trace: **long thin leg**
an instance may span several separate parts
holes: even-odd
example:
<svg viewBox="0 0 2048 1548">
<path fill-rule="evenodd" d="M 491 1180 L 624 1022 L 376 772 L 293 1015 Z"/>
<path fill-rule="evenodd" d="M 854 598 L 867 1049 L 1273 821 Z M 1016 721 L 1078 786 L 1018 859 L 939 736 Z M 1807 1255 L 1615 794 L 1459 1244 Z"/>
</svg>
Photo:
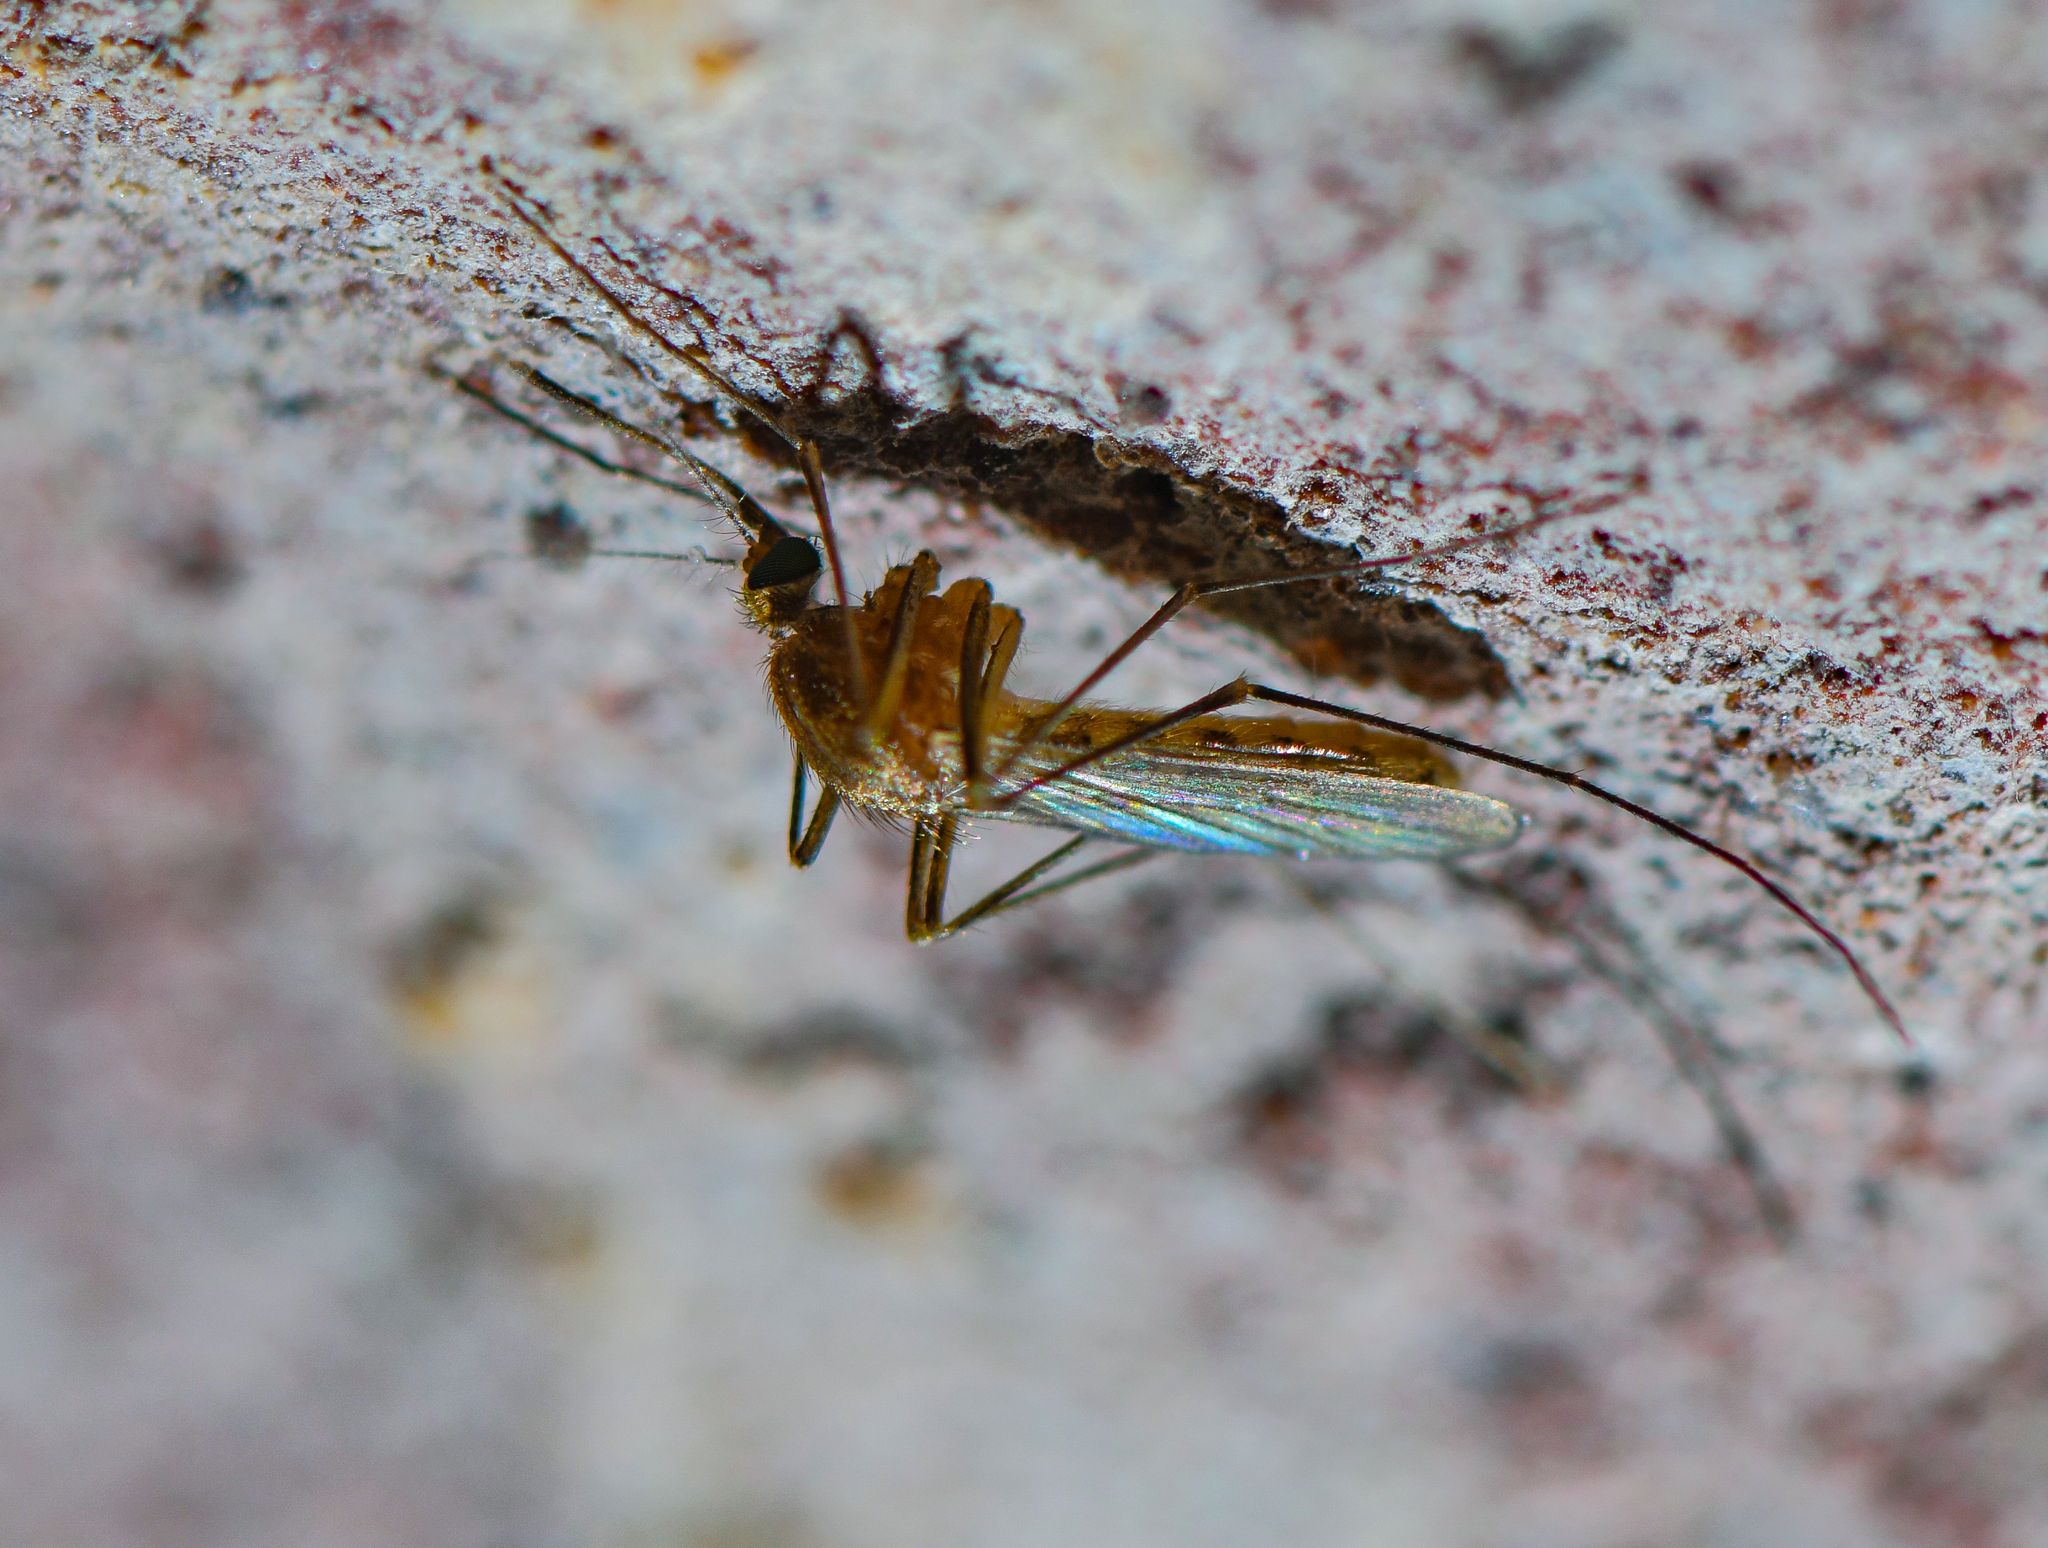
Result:
<svg viewBox="0 0 2048 1548">
<path fill-rule="evenodd" d="M 903 585 L 884 658 L 883 674 L 862 724 L 869 739 L 884 730 L 897 711 L 908 679 L 916 619 L 924 599 L 933 588 L 941 568 L 935 555 L 928 549 L 917 554 L 909 566 L 892 569 L 884 587 L 901 575 Z"/>
<path fill-rule="evenodd" d="M 1360 927 L 1330 899 L 1313 887 L 1300 867 L 1287 862 L 1275 862 L 1275 872 L 1305 904 L 1323 917 L 1363 959 L 1372 961 L 1392 987 L 1402 995 L 1425 1003 L 1453 1038 L 1482 1063 L 1525 1096 L 1537 1096 L 1560 1089 L 1563 1077 L 1549 1060 L 1523 1042 L 1488 1027 L 1423 985 L 1411 981 L 1402 958 L 1382 941 Z"/>
<path fill-rule="evenodd" d="M 931 897 L 931 881 L 938 841 L 938 824 L 930 819 L 921 817 L 913 820 L 911 852 L 907 880 L 905 928 L 907 937 L 915 943 L 933 938 L 928 925 Z"/>
<path fill-rule="evenodd" d="M 956 700 L 960 749 L 965 781 L 970 797 L 980 781 L 985 695 L 983 679 L 988 662 L 993 591 L 988 582 L 976 579 L 966 583 L 974 590 L 961 631 L 961 650 L 957 677 Z"/>
<path fill-rule="evenodd" d="M 496 172 L 487 159 L 483 170 L 496 177 L 514 214 L 536 234 L 562 262 L 579 275 L 619 318 L 670 355 L 689 367 L 743 411 L 750 414 L 795 450 L 815 513 L 837 602 L 843 609 L 851 606 L 845 568 L 832 520 L 820 453 L 815 442 L 792 431 L 777 417 L 756 403 L 714 366 L 704 349 L 669 338 L 564 245 L 539 212 L 543 207 L 510 179 Z M 868 703 L 865 670 L 852 618 L 848 613 L 848 646 L 857 702 Z"/>
<path fill-rule="evenodd" d="M 1399 555 L 1373 557 L 1338 565 L 1251 579 L 1186 583 L 1080 681 L 1027 736 L 1016 745 L 993 774 L 998 780 L 1051 735 L 1088 693 L 1170 621 L 1195 602 L 1211 597 L 1314 580 L 1346 577 L 1448 556 L 1476 547 L 1512 539 L 1564 518 L 1590 514 L 1606 505 L 1584 502 L 1541 512 L 1520 522 Z"/>
<path fill-rule="evenodd" d="M 1078 834 L 1008 879 L 951 920 L 944 918 L 944 897 L 951 853 L 957 842 L 957 820 L 949 815 L 934 823 L 920 820 L 914 829 L 906 929 L 911 940 L 921 942 L 947 937 L 994 915 L 1158 857 L 1158 850 L 1133 849 L 1081 868 L 1041 886 L 1033 885 L 1090 841 L 1090 835 Z"/>
<path fill-rule="evenodd" d="M 1023 890 L 1011 891 L 1012 885 L 1023 887 L 1029 878 L 1023 877 L 996 890 L 941 927 L 941 935 L 954 933 L 997 913 L 1006 912 L 1090 881 L 1121 872 L 1159 858 L 1164 851 L 1135 847 L 1092 863 L 1049 882 Z M 1045 874 L 1035 866 L 1028 869 L 1035 875 Z"/>
<path fill-rule="evenodd" d="M 1012 807 L 1030 792 L 1066 777 L 1078 770 L 1156 738 L 1189 721 L 1243 703 L 1250 695 L 1251 684 L 1242 677 L 1173 711 L 1169 711 L 1098 747 L 1092 748 L 1049 771 L 986 801 L 983 809 L 999 811 Z"/>
<path fill-rule="evenodd" d="M 958 840 L 959 824 L 957 816 L 949 813 L 939 819 L 934 828 L 931 861 L 926 874 L 926 887 L 922 910 L 924 926 L 931 937 L 942 933 L 945 900 L 952 856 Z"/>
<path fill-rule="evenodd" d="M 1898 1037 L 1910 1047 L 1913 1041 L 1895 1007 L 1850 947 L 1816 915 L 1752 861 L 1662 814 L 1598 785 L 1576 773 L 1520 757 L 1419 726 L 1259 684 L 1246 683 L 1243 697 L 1327 716 L 1421 740 L 1467 756 L 1494 763 L 1581 791 L 1705 852 L 1740 872 L 1796 917 L 1846 964 L 1860 987 Z"/>
<path fill-rule="evenodd" d="M 1639 970 L 1620 970 L 1595 947 L 1572 931 L 1576 951 L 1589 968 L 1616 983 L 1642 1013 L 1674 1067 L 1706 1107 L 1727 1156 L 1746 1181 L 1768 1232 L 1780 1246 L 1789 1246 L 1797 1237 L 1797 1213 L 1757 1134 L 1736 1103 L 1704 1034 L 1676 1011 L 1651 976 Z M 1623 938 L 1633 954 L 1640 952 L 1636 942 Z"/>
<path fill-rule="evenodd" d="M 788 852 L 791 863 L 799 868 L 807 868 L 814 862 L 822 848 L 841 801 L 838 793 L 828 785 L 821 786 L 819 801 L 806 825 L 804 818 L 807 767 L 801 754 L 795 756 L 788 838 Z"/>
<path fill-rule="evenodd" d="M 1477 877 L 1455 865 L 1445 869 L 1453 883 L 1517 910 L 1543 931 L 1563 934 L 1582 964 L 1642 1014 L 1673 1066 L 1706 1108 L 1728 1158 L 1745 1179 L 1767 1229 L 1779 1246 L 1788 1246 L 1797 1237 L 1797 1213 L 1758 1136 L 1735 1101 L 1718 1064 L 1711 1036 L 1677 1009 L 1644 964 L 1647 958 L 1639 938 L 1606 908 L 1598 909 L 1601 931 L 1612 935 L 1633 963 L 1623 964 L 1606 953 L 1586 926 L 1550 907 L 1544 907 L 1498 879 Z"/>
<path fill-rule="evenodd" d="M 969 807 L 977 807 L 986 801 L 986 758 L 989 727 L 988 708 L 1001 693 L 1021 641 L 1024 620 L 1014 608 L 992 604 L 992 590 L 983 582 L 963 633 L 959 702 L 962 756 Z"/>
</svg>

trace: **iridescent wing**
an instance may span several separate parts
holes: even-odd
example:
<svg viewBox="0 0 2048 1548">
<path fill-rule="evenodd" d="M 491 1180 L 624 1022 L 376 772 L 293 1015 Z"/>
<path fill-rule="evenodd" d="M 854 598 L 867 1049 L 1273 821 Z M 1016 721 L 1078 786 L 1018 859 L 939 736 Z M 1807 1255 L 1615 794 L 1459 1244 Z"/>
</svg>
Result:
<svg viewBox="0 0 2048 1548">
<path fill-rule="evenodd" d="M 1521 829 L 1521 816 L 1508 804 L 1470 791 L 1367 773 L 1361 761 L 1319 748 L 1216 748 L 1144 743 L 1078 768 L 1022 795 L 999 815 L 1147 847 L 1196 852 L 1303 858 L 1379 859 L 1398 858 L 1444 859 L 1497 849 L 1513 842 Z M 1015 790 L 1071 761 L 1072 750 L 1045 746 L 1030 752 L 1002 781 L 1002 788 Z"/>
</svg>

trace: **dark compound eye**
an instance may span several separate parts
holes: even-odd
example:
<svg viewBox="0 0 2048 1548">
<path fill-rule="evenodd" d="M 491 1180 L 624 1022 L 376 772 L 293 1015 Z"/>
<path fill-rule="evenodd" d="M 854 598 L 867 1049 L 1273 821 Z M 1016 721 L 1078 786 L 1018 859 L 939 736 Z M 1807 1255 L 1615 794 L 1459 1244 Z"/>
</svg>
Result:
<svg viewBox="0 0 2048 1548">
<path fill-rule="evenodd" d="M 767 589 L 813 578 L 821 568 L 821 561 L 814 545 L 804 538 L 788 535 L 778 540 L 746 574 L 746 587 L 752 590 Z"/>
</svg>

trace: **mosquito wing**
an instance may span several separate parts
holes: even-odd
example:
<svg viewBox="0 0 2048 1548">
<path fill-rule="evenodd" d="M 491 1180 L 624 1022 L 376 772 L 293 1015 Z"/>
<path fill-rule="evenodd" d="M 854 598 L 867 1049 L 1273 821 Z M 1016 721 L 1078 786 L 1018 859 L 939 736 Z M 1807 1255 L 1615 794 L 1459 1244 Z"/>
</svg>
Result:
<svg viewBox="0 0 2048 1548">
<path fill-rule="evenodd" d="M 1318 749 L 1216 748 L 1144 744 L 1063 774 L 1017 798 L 1003 815 L 1145 847 L 1274 857 L 1364 859 L 1406 858 L 1445 859 L 1497 849 L 1513 842 L 1522 827 L 1520 815 L 1506 803 L 1470 791 L 1365 773 L 1354 760 Z M 1072 751 L 1048 746 L 1030 752 L 1002 782 L 1013 790 L 1054 771 L 1071 759 Z"/>
</svg>

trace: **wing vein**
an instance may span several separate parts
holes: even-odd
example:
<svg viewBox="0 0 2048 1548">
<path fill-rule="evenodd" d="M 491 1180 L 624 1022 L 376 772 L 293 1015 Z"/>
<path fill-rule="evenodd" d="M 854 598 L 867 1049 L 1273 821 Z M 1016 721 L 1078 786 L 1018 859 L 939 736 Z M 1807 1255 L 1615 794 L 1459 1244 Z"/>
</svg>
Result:
<svg viewBox="0 0 2048 1548">
<path fill-rule="evenodd" d="M 1499 848 L 1515 839 L 1522 822 L 1512 807 L 1493 798 L 1453 787 L 1400 780 L 1364 771 L 1358 760 L 1321 750 L 1191 749 L 1168 745 L 1134 747 L 1031 790 L 1003 813 L 1007 817 L 1142 845 L 1196 852 L 1320 858 L 1447 858 Z M 1014 790 L 1059 767 L 1071 754 L 1049 746 L 1029 752 L 1003 783 Z"/>
</svg>

